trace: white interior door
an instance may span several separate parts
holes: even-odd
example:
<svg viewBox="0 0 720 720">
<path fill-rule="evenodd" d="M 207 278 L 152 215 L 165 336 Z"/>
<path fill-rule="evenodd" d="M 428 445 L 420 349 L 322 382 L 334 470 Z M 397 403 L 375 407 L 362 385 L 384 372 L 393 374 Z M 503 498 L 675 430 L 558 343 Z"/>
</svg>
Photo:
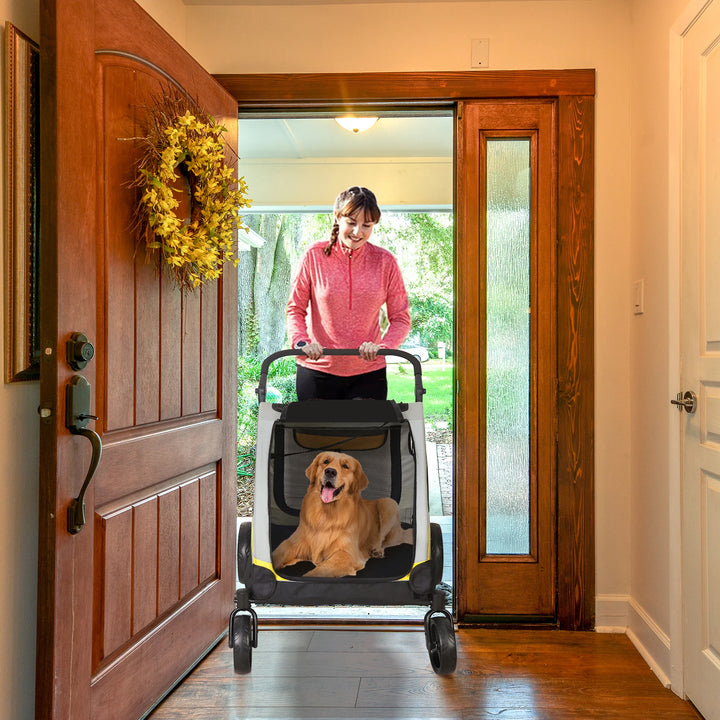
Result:
<svg viewBox="0 0 720 720">
<path fill-rule="evenodd" d="M 697 393 L 697 409 L 693 414 L 683 411 L 683 472 L 682 493 L 685 693 L 707 720 L 718 720 L 720 716 L 720 0 L 711 0 L 683 38 L 682 197 L 682 271 L 681 344 L 682 390 Z"/>
</svg>

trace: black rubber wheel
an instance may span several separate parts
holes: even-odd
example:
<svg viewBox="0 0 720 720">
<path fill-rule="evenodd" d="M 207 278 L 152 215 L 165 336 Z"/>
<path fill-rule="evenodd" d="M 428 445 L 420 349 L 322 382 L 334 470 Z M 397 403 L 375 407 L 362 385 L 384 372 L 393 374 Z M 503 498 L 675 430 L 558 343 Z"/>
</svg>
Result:
<svg viewBox="0 0 720 720">
<path fill-rule="evenodd" d="M 442 530 L 439 524 L 435 523 L 430 523 L 430 545 L 431 581 L 433 587 L 439 584 L 442 580 L 444 565 L 444 554 Z"/>
<path fill-rule="evenodd" d="M 240 524 L 238 532 L 237 547 L 237 562 L 238 578 L 240 582 L 246 585 L 251 578 L 252 568 L 252 539 L 251 541 L 252 526 L 252 522 L 245 522 Z"/>
<path fill-rule="evenodd" d="M 454 672 L 457 664 L 457 652 L 455 635 L 452 621 L 445 615 L 433 615 L 428 619 L 426 631 L 427 635 L 426 639 L 430 659 L 434 672 L 439 675 L 446 675 Z"/>
<path fill-rule="evenodd" d="M 233 620 L 232 639 L 234 671 L 237 674 L 246 674 L 250 673 L 252 665 L 252 620 L 251 616 L 244 614 L 236 614 Z"/>
</svg>

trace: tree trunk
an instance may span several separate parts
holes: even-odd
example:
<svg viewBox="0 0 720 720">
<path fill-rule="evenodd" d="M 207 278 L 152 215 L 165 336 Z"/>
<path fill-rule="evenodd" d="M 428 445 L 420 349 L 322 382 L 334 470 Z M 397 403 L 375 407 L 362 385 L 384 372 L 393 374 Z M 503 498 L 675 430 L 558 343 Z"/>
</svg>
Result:
<svg viewBox="0 0 720 720">
<path fill-rule="evenodd" d="M 238 351 L 240 355 L 255 354 L 257 344 L 257 324 L 255 316 L 253 290 L 256 258 L 257 252 L 254 248 L 248 251 L 239 252 L 239 263 L 237 268 L 238 278 Z M 255 216 L 245 217 L 245 223 L 252 227 Z"/>
<path fill-rule="evenodd" d="M 290 287 L 292 267 L 286 248 L 286 241 L 295 243 L 300 230 L 299 217 L 290 215 L 264 214 L 246 216 L 245 223 L 266 240 L 261 247 L 241 254 L 238 267 L 239 283 L 238 303 L 239 317 L 239 350 L 241 354 L 252 354 L 261 358 L 284 347 L 286 335 L 285 314 Z"/>
</svg>

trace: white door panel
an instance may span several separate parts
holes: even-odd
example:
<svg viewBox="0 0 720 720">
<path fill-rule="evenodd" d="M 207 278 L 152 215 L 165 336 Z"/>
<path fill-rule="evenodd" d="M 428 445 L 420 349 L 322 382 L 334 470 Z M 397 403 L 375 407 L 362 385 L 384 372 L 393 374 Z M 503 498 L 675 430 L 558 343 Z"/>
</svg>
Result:
<svg viewBox="0 0 720 720">
<path fill-rule="evenodd" d="M 691 414 L 683 412 L 683 574 L 685 659 L 685 692 L 707 720 L 720 719 L 720 201 L 720 142 L 717 137 L 720 126 L 720 0 L 712 0 L 686 33 L 683 42 L 682 229 L 682 307 L 681 314 L 682 390 L 693 390 L 697 396 L 697 411 Z"/>
</svg>

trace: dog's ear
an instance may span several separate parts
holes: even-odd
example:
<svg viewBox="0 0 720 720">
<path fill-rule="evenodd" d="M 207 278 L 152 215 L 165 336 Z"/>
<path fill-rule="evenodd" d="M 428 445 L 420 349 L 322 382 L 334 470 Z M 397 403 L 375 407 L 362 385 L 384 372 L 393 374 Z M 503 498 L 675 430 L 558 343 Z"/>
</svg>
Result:
<svg viewBox="0 0 720 720">
<path fill-rule="evenodd" d="M 354 473 L 355 481 L 353 485 L 353 491 L 359 494 L 369 485 L 369 481 L 361 465 L 358 461 L 355 461 Z"/>
<path fill-rule="evenodd" d="M 306 477 L 309 479 L 311 484 L 316 481 L 317 471 L 322 456 L 322 452 L 315 457 L 313 461 L 310 465 L 306 470 Z"/>
</svg>

